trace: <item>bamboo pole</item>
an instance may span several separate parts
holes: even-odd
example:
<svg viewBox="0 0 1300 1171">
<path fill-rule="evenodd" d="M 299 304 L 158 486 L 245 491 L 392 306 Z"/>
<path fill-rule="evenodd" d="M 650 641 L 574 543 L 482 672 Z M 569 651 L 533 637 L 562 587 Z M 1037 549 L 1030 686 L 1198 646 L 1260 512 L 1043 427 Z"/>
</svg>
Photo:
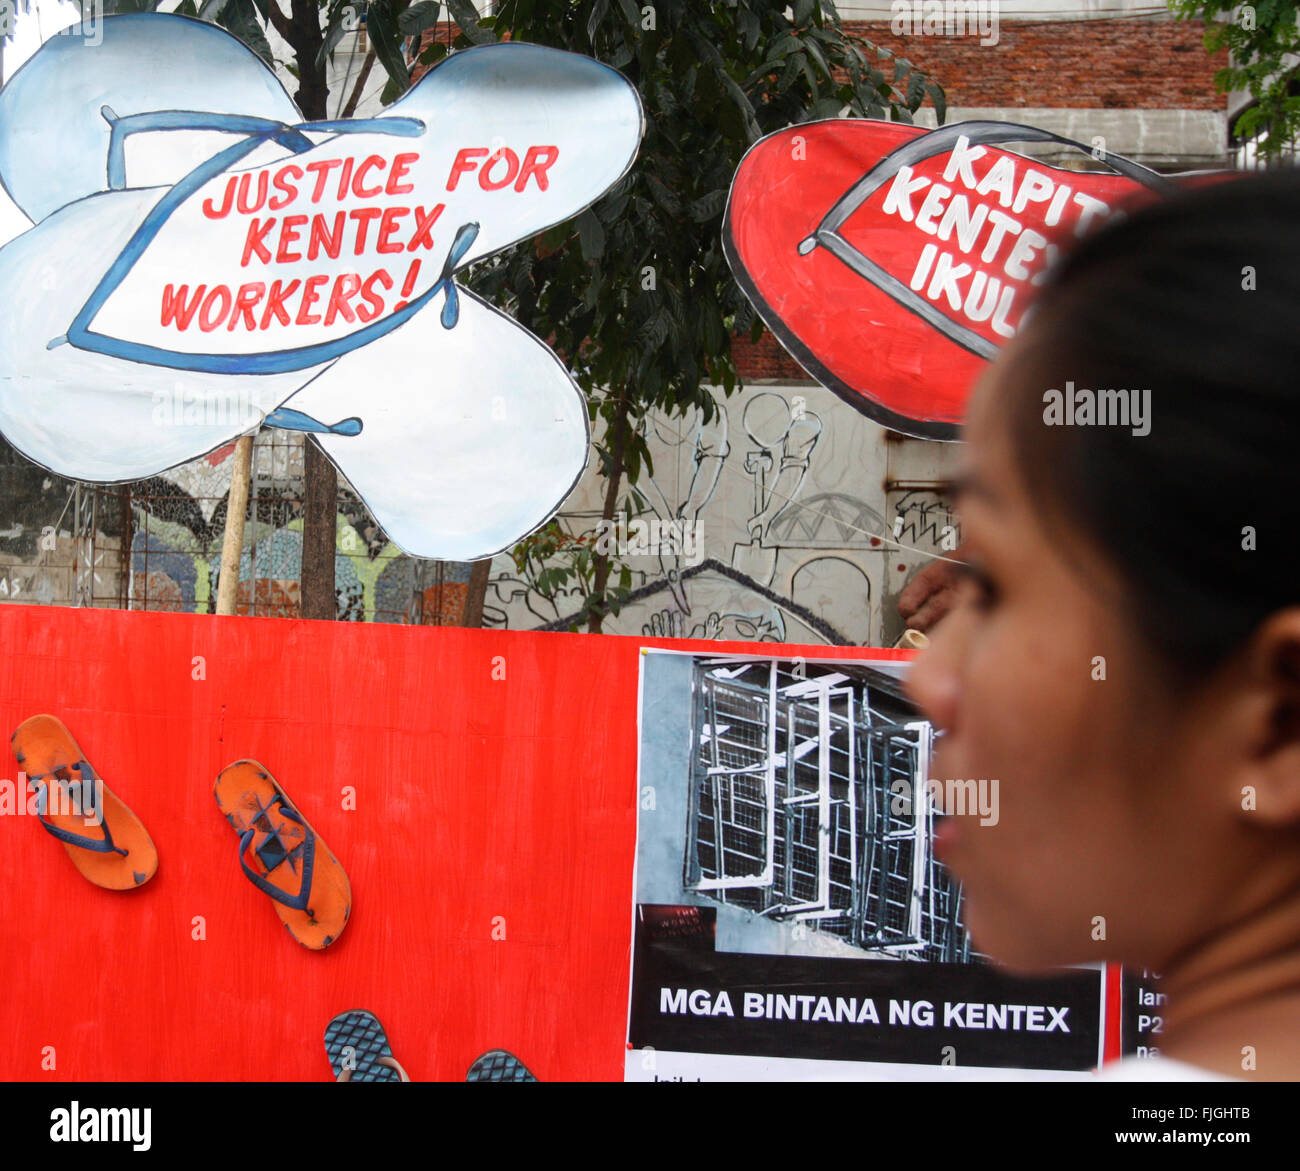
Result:
<svg viewBox="0 0 1300 1171">
<path fill-rule="evenodd" d="M 229 493 L 219 577 L 216 610 L 216 615 L 235 615 L 236 609 L 239 569 L 250 489 L 253 440 L 251 433 L 237 439 L 232 464 L 232 478 Z"/>
</svg>

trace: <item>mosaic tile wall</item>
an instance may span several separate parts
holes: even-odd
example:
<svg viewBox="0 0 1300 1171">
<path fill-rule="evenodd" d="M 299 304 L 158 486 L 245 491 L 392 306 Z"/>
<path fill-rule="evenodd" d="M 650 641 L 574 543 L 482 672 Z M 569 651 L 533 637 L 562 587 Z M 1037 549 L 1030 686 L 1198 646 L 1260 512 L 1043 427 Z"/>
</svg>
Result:
<svg viewBox="0 0 1300 1171">
<path fill-rule="evenodd" d="M 233 444 L 146 481 L 115 487 L 79 486 L 51 475 L 3 445 L 0 451 L 0 600 L 204 613 L 215 609 Z M 436 624 L 458 622 L 464 610 L 471 567 L 466 563 L 427 562 L 404 556 L 377 528 L 354 493 L 340 482 L 335 571 L 338 615 L 341 620 Z M 255 441 L 250 505 L 237 594 L 238 613 L 285 617 L 299 616 L 302 519 L 303 436 L 264 430 Z M 129 573 L 121 553 L 124 538 L 129 549 Z"/>
</svg>

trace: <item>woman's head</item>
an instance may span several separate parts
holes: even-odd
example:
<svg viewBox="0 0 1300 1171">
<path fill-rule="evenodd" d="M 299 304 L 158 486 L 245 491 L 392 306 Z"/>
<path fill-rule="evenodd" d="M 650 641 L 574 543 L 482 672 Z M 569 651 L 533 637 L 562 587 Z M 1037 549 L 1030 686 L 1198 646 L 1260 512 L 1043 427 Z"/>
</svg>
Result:
<svg viewBox="0 0 1300 1171">
<path fill-rule="evenodd" d="M 934 645 L 914 665 L 910 687 L 924 710 L 945 732 L 935 761 L 934 778 L 997 781 L 998 824 L 957 818 L 946 859 L 966 885 L 968 918 L 977 947 L 1025 969 L 1107 958 L 1163 966 L 1300 883 L 1300 581 L 1293 570 L 1300 497 L 1300 173 L 1215 183 L 1144 209 L 1087 240 L 1059 266 L 1032 317 L 988 371 L 972 398 L 960 499 L 964 550 L 973 567 L 965 602 L 934 632 Z"/>
</svg>

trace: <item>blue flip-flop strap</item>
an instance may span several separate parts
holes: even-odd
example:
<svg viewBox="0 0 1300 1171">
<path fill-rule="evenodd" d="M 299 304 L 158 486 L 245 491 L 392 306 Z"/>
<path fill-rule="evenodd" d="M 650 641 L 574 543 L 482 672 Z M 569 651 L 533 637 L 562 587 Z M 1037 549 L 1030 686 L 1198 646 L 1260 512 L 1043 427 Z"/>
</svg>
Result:
<svg viewBox="0 0 1300 1171">
<path fill-rule="evenodd" d="M 314 865 L 315 835 L 282 797 L 277 795 L 265 812 L 278 803 L 284 817 L 302 826 L 305 834 L 301 858 L 302 864 L 302 878 L 299 893 L 293 897 L 280 888 L 268 882 L 247 864 L 244 857 L 257 831 L 253 825 L 241 835 L 239 857 L 241 866 L 248 879 L 260 890 L 276 901 L 295 910 L 308 910 Z"/>
<path fill-rule="evenodd" d="M 57 827 L 47 820 L 46 814 L 38 807 L 38 819 L 43 828 L 54 837 L 69 844 L 95 852 L 106 853 L 116 853 L 124 857 L 129 853 L 126 849 L 118 847 L 114 844 L 102 808 L 99 812 L 98 826 L 104 837 L 96 839 Z M 79 761 L 74 766 L 80 773 L 82 785 L 97 779 L 89 763 L 85 761 Z M 42 786 L 48 802 L 49 782 L 45 777 L 29 777 L 28 780 Z M 57 784 L 58 778 L 54 778 Z"/>
</svg>

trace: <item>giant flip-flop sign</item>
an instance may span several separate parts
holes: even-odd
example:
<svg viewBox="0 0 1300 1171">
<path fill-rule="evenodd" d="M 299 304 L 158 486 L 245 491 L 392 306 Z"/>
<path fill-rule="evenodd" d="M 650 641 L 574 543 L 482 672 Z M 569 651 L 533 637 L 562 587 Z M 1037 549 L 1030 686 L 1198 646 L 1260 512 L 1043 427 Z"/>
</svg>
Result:
<svg viewBox="0 0 1300 1171">
<path fill-rule="evenodd" d="M 1067 172 L 999 147 L 999 143 L 1052 142 L 1087 153 L 1087 147 L 1047 131 L 1009 123 L 967 122 L 928 132 L 915 126 L 865 119 L 834 119 L 790 127 L 758 141 L 745 156 L 734 179 L 724 220 L 724 249 L 736 277 L 768 326 L 811 375 L 877 422 L 922 438 L 955 439 L 971 386 L 988 358 L 1015 333 L 1033 291 L 1056 253 L 1058 234 L 1082 234 L 1125 202 L 1173 189 L 1168 179 L 1128 159 L 1100 154 L 1111 172 Z"/>
<path fill-rule="evenodd" d="M 589 58 L 524 43 L 492 44 L 453 54 L 378 117 L 305 123 L 273 73 L 241 43 L 215 26 L 175 16 L 133 15 L 104 19 L 100 43 L 53 37 L 0 90 L 0 181 L 34 226 L 0 249 L 0 431 L 25 455 L 60 475 L 93 483 L 141 479 L 205 454 L 263 423 L 312 433 L 396 545 L 418 556 L 465 560 L 500 552 L 551 517 L 586 467 L 589 438 L 586 403 L 565 366 L 543 342 L 455 283 L 455 271 L 581 212 L 622 177 L 635 159 L 644 125 L 638 93 L 618 72 Z"/>
</svg>

